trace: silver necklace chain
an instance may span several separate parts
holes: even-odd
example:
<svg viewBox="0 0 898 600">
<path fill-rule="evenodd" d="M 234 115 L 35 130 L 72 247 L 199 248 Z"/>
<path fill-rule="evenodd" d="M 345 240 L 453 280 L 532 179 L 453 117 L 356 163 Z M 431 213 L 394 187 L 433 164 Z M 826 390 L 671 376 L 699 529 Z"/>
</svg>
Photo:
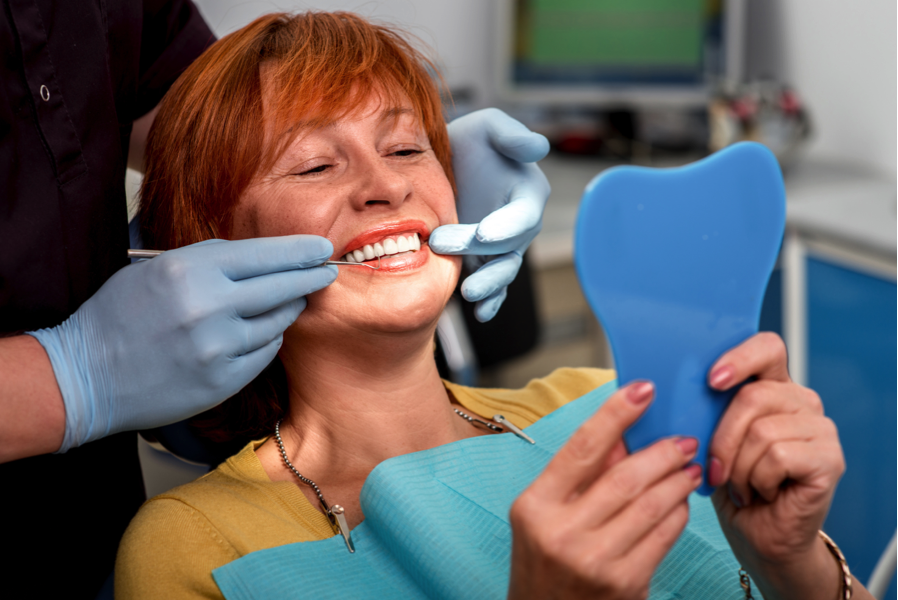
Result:
<svg viewBox="0 0 898 600">
<path fill-rule="evenodd" d="M 456 408 L 453 408 L 454 412 L 475 426 L 479 424 L 488 428 L 493 431 L 503 432 L 504 428 L 494 423 L 475 417 L 469 415 Z"/>
<path fill-rule="evenodd" d="M 279 427 L 282 420 L 278 420 L 275 427 L 275 436 L 281 455 L 286 466 L 293 472 L 295 476 L 314 490 L 326 512 L 330 515 L 330 508 L 318 486 L 314 481 L 302 475 L 291 462 L 288 457 L 279 431 Z"/>
<path fill-rule="evenodd" d="M 300 473 L 288 458 L 281 435 L 279 431 L 281 420 L 276 423 L 275 430 L 275 435 L 279 450 L 285 465 L 289 468 L 298 479 L 312 488 L 315 492 L 326 512 L 330 514 L 331 510 L 320 489 L 314 481 Z M 485 426 L 493 431 L 501 432 L 505 431 L 502 427 L 493 423 L 469 415 L 459 410 L 454 408 L 454 412 L 475 426 L 478 424 Z"/>
<path fill-rule="evenodd" d="M 354 554 L 355 550 L 344 509 L 341 505 L 336 504 L 332 506 L 328 505 L 318 485 L 311 479 L 301 474 L 289 460 L 280 432 L 281 419 L 275 424 L 275 438 L 284 463 L 301 482 L 311 487 L 315 492 L 325 512 L 327 519 L 343 537 L 349 552 Z M 517 436 L 531 444 L 536 442 L 516 426 L 501 415 L 495 415 L 492 422 L 474 417 L 454 408 L 455 413 L 466 420 L 474 426 L 478 425 L 487 427 L 490 431 L 502 432 L 507 429 Z"/>
</svg>

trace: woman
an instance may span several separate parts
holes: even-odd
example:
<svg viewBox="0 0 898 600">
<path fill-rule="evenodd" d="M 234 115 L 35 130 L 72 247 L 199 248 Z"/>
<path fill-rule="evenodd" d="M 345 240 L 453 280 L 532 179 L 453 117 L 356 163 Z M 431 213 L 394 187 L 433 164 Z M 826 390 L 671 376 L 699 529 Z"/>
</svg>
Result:
<svg viewBox="0 0 898 600">
<path fill-rule="evenodd" d="M 171 248 L 211 238 L 251 238 L 301 233 L 323 236 L 333 244 L 332 258 L 381 267 L 343 267 L 335 284 L 310 296 L 303 316 L 287 329 L 277 363 L 218 414 L 212 433 L 251 435 L 255 440 L 208 476 L 147 502 L 121 541 L 115 588 L 121 597 L 222 597 L 211 571 L 259 550 L 332 537 L 341 523 L 334 508 L 331 519 L 318 507 L 340 505 L 347 530 L 364 521 L 358 496 L 369 472 L 386 459 L 494 433 L 496 428 L 478 428 L 462 416 L 504 415 L 521 428 L 614 378 L 611 371 L 564 369 L 519 391 L 470 389 L 440 381 L 433 356 L 435 324 L 459 277 L 459 258 L 433 254 L 425 242 L 435 226 L 456 222 L 450 157 L 438 92 L 428 73 L 433 66 L 396 33 L 347 13 L 266 16 L 217 43 L 186 72 L 166 98 L 150 136 L 141 214 L 147 246 Z M 652 401 L 652 384 L 635 381 L 612 394 L 509 509 L 513 539 L 509 596 L 515 598 L 646 597 L 653 573 L 688 523 L 687 497 L 702 481 L 693 438 L 668 439 L 628 456 L 620 437 Z M 767 598 L 838 598 L 843 586 L 842 570 L 818 533 L 844 465 L 837 436 L 816 395 L 789 380 L 782 341 L 762 333 L 723 355 L 709 374 L 709 385 L 722 391 L 745 382 L 720 424 L 712 445 L 708 480 L 719 487 L 713 502 L 733 552 Z M 146 264 L 178 274 L 177 251 Z M 729 578 L 736 598 L 742 594 L 735 573 L 713 573 L 710 578 Z M 855 598 L 866 594 L 855 583 Z"/>
</svg>

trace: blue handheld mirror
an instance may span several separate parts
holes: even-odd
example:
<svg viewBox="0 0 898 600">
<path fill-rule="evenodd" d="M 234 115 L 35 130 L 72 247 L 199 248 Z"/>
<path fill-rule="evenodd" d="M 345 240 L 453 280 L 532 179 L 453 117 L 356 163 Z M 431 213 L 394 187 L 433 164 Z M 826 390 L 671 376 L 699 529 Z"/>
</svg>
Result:
<svg viewBox="0 0 898 600">
<path fill-rule="evenodd" d="M 781 244 L 785 222 L 785 193 L 780 169 L 774 155 L 759 143 L 738 143 L 689 166 L 667 169 L 626 166 L 609 169 L 592 180 L 584 192 L 575 229 L 574 262 L 586 299 L 602 324 L 612 348 L 618 379 L 622 385 L 638 378 L 653 381 L 657 397 L 640 420 L 624 436 L 631 453 L 672 435 L 693 436 L 700 442 L 697 461 L 704 469 L 713 432 L 735 391 L 716 392 L 707 385 L 708 371 L 719 356 L 757 332 L 763 296 Z M 698 491 L 706 496 L 714 490 L 706 483 Z"/>
</svg>

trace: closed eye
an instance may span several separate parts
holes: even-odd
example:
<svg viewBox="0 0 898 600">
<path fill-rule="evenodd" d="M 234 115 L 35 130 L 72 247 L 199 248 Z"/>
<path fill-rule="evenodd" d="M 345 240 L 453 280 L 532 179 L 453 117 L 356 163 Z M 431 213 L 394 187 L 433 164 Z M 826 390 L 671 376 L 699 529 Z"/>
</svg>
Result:
<svg viewBox="0 0 898 600">
<path fill-rule="evenodd" d="M 332 165 L 323 164 L 325 165 L 320 165 L 311 169 L 297 173 L 300 175 L 304 175 L 318 173 L 322 173 Z"/>
<path fill-rule="evenodd" d="M 424 151 L 415 149 L 403 149 L 392 153 L 392 156 L 405 157 L 411 156 L 424 153 L 422 152 Z"/>
</svg>

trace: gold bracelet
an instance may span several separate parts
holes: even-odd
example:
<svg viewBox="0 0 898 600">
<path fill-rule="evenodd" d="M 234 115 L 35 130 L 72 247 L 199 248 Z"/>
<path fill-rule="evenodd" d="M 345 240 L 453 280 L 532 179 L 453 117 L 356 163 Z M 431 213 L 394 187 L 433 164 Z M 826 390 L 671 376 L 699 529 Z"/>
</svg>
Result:
<svg viewBox="0 0 898 600">
<path fill-rule="evenodd" d="M 840 549 L 830 537 L 820 529 L 818 533 L 829 551 L 836 558 L 842 573 L 842 579 L 840 593 L 840 600 L 850 600 L 853 593 L 853 580 L 845 558 Z M 740 567 L 739 571 L 740 583 L 745 595 L 746 600 L 753 600 L 750 580 L 747 573 Z"/>
<path fill-rule="evenodd" d="M 842 600 L 850 600 L 853 593 L 853 580 L 845 558 L 843 554 L 839 548 L 831 538 L 821 530 L 818 533 L 830 552 L 836 558 L 842 572 L 842 580 L 840 598 Z"/>
</svg>

